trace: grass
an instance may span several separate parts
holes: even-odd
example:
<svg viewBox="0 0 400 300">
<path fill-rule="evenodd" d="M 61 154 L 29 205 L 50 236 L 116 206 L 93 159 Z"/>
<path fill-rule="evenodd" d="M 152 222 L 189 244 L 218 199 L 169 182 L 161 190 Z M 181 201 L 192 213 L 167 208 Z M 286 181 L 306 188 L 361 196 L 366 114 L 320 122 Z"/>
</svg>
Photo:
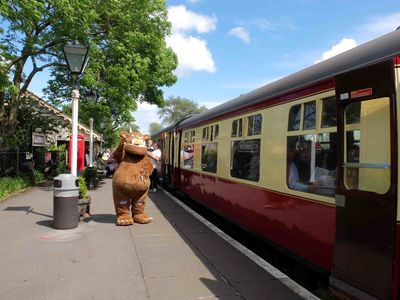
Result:
<svg viewBox="0 0 400 300">
<path fill-rule="evenodd" d="M 21 175 L 23 176 L 15 177 L 6 177 L 0 178 L 0 202 L 2 202 L 11 195 L 15 193 L 23 190 L 32 185 L 32 181 L 30 177 L 26 174 Z M 39 171 L 34 169 L 33 172 L 35 179 L 35 183 L 38 184 L 43 183 L 45 180 L 44 175 Z"/>
<path fill-rule="evenodd" d="M 3 177 L 5 178 L 0 178 L 0 202 L 4 201 L 7 197 L 19 191 L 25 190 L 28 186 L 32 185 L 31 184 L 30 180 L 26 177 Z"/>
</svg>

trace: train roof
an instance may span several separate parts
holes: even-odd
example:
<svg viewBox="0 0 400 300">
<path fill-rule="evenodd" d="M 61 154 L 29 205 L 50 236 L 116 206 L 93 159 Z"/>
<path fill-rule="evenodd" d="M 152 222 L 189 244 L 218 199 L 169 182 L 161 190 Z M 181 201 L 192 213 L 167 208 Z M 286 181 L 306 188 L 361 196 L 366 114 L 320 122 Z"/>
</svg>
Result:
<svg viewBox="0 0 400 300">
<path fill-rule="evenodd" d="M 182 128 L 187 128 L 199 123 L 202 123 L 220 116 L 258 103 L 265 100 L 284 94 L 331 79 L 335 76 L 389 59 L 400 54 L 400 30 L 396 30 L 390 33 L 363 44 L 345 52 L 288 76 L 233 99 L 199 114 L 193 116 L 175 124 L 164 128 L 161 132 L 168 131 L 175 127 Z"/>
</svg>

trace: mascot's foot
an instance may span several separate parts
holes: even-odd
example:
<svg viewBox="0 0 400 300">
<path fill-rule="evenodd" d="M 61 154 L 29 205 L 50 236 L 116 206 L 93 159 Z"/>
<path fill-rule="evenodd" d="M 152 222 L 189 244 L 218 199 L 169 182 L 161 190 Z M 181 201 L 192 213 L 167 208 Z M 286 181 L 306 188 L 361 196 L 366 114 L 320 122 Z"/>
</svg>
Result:
<svg viewBox="0 0 400 300">
<path fill-rule="evenodd" d="M 127 215 L 120 215 L 122 216 L 118 216 L 116 221 L 116 225 L 121 226 L 128 226 L 133 224 L 133 220 L 131 216 Z"/>
<path fill-rule="evenodd" d="M 144 213 L 140 213 L 142 214 L 137 214 L 133 216 L 133 219 L 135 223 L 144 224 L 150 223 L 153 219 L 153 218 Z"/>
</svg>

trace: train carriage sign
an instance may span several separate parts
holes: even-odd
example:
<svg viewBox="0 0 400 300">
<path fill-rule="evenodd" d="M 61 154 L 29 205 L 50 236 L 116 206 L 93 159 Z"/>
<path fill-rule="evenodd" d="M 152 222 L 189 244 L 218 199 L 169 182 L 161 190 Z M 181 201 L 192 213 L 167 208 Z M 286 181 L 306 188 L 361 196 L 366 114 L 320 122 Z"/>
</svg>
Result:
<svg viewBox="0 0 400 300">
<path fill-rule="evenodd" d="M 234 151 L 237 152 L 247 152 L 251 153 L 255 152 L 259 152 L 260 144 L 260 140 L 256 139 L 258 140 L 246 140 L 238 141 L 234 143 Z"/>
</svg>

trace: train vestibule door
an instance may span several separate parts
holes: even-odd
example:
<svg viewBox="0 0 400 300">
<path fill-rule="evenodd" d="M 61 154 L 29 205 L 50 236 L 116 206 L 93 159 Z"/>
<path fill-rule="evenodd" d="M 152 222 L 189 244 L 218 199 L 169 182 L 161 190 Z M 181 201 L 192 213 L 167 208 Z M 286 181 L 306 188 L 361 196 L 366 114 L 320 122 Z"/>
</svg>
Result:
<svg viewBox="0 0 400 300">
<path fill-rule="evenodd" d="M 178 189 L 180 188 L 180 180 L 181 182 L 180 173 L 180 147 L 182 131 L 175 130 L 173 140 L 174 138 L 173 147 L 173 186 Z"/>
<path fill-rule="evenodd" d="M 397 139 L 393 72 L 388 62 L 350 73 L 337 78 L 336 87 L 338 106 L 339 170 L 337 193 L 335 197 L 336 205 L 336 225 L 333 266 L 330 282 L 331 289 L 336 293 L 360 299 L 391 299 L 393 289 L 392 285 L 395 239 L 397 183 Z"/>
</svg>

